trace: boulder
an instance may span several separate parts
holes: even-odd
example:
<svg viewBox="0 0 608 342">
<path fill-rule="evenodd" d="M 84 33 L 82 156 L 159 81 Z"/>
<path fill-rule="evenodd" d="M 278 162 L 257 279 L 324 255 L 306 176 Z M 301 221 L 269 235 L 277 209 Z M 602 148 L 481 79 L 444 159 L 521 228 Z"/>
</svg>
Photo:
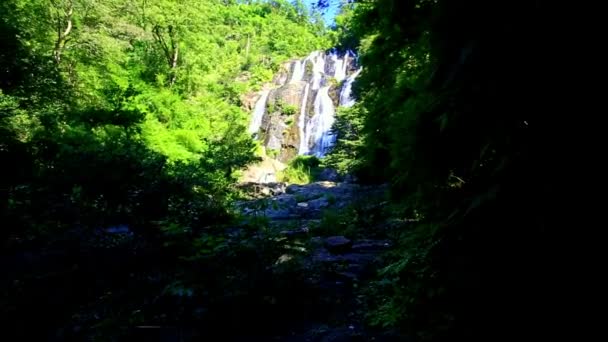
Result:
<svg viewBox="0 0 608 342">
<path fill-rule="evenodd" d="M 276 174 L 283 170 L 288 166 L 278 161 L 268 157 L 264 155 L 260 161 L 247 167 L 243 172 L 240 181 L 243 184 L 252 183 L 268 183 L 281 184 L 276 182 Z"/>
<path fill-rule="evenodd" d="M 317 177 L 318 180 L 335 182 L 339 181 L 340 177 L 338 173 L 335 169 L 327 168 L 321 171 Z"/>
<path fill-rule="evenodd" d="M 307 202 L 308 203 L 308 207 L 312 210 L 318 210 L 323 209 L 329 207 L 329 203 L 328 199 L 324 196 Z"/>
<path fill-rule="evenodd" d="M 390 241 L 386 240 L 358 240 L 353 244 L 352 248 L 354 252 L 363 252 L 378 251 L 386 249 L 390 247 L 391 245 Z"/>
<path fill-rule="evenodd" d="M 343 236 L 333 236 L 325 239 L 325 246 L 328 251 L 332 253 L 337 254 L 348 252 L 352 246 L 352 241 Z"/>
<path fill-rule="evenodd" d="M 296 184 L 291 184 L 286 187 L 285 192 L 288 194 L 295 194 L 299 192 L 299 191 L 303 189 L 303 186 Z"/>
<path fill-rule="evenodd" d="M 309 233 L 309 229 L 306 227 L 302 227 L 304 228 L 301 228 L 293 230 L 289 230 L 281 231 L 280 234 L 285 236 L 286 237 L 290 238 L 307 236 Z"/>
</svg>

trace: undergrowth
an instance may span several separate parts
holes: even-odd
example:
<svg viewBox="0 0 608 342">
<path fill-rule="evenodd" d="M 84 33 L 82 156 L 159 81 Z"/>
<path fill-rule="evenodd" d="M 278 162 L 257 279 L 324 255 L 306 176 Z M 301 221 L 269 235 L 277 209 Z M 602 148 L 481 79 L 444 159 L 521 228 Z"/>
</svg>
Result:
<svg viewBox="0 0 608 342">
<path fill-rule="evenodd" d="M 293 184 L 307 184 L 313 182 L 318 179 L 318 176 L 321 171 L 319 159 L 314 156 L 298 156 L 288 164 L 288 167 L 284 170 L 277 173 L 277 181 Z"/>
</svg>

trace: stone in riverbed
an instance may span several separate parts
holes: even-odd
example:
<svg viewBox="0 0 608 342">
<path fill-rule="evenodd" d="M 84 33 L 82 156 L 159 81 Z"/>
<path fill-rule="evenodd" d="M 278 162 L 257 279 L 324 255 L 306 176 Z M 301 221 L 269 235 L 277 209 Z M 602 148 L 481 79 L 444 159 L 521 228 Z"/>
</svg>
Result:
<svg viewBox="0 0 608 342">
<path fill-rule="evenodd" d="M 354 243 L 352 247 L 353 251 L 357 252 L 380 251 L 388 248 L 391 246 L 390 241 L 386 240 L 359 240 Z"/>
<path fill-rule="evenodd" d="M 343 236 L 333 236 L 325 239 L 325 247 L 332 253 L 337 254 L 347 252 L 351 249 L 352 245 L 352 241 L 348 239 Z"/>
<path fill-rule="evenodd" d="M 326 208 L 329 206 L 329 202 L 327 198 L 323 197 L 320 197 L 322 198 L 315 199 L 308 202 L 308 207 L 309 207 L 314 210 L 318 210 Z"/>
<path fill-rule="evenodd" d="M 293 230 L 289 230 L 281 231 L 280 234 L 285 236 L 288 237 L 298 237 L 307 236 L 309 232 L 309 231 L 308 227 L 304 227 L 297 229 Z"/>
</svg>

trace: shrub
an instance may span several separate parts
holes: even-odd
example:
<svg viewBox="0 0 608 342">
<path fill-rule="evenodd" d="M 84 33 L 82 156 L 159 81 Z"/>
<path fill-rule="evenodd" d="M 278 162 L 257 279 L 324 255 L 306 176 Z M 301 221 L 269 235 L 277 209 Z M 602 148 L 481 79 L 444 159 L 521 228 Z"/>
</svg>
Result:
<svg viewBox="0 0 608 342">
<path fill-rule="evenodd" d="M 299 156 L 290 162 L 287 168 L 277 174 L 278 181 L 294 184 L 307 184 L 315 180 L 320 172 L 320 160 L 314 156 Z"/>
</svg>

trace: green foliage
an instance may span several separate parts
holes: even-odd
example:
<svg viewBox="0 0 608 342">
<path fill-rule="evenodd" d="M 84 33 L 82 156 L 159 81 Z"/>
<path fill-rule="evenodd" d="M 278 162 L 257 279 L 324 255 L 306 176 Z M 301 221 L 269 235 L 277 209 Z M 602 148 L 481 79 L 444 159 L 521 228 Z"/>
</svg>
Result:
<svg viewBox="0 0 608 342">
<path fill-rule="evenodd" d="M 307 184 L 314 181 L 317 177 L 320 171 L 320 160 L 314 156 L 298 156 L 290 162 L 286 169 L 277 173 L 277 178 L 280 182 L 284 182 L 292 184 Z"/>
<path fill-rule="evenodd" d="M 387 238 L 389 232 L 385 230 L 388 219 L 393 216 L 392 209 L 387 206 L 382 194 L 376 194 L 371 197 L 362 197 L 345 207 L 338 210 L 334 209 L 324 211 L 320 222 L 311 226 L 311 230 L 312 234 L 323 236 L 331 236 L 342 235 L 353 239 L 374 237 L 382 239 Z M 337 199 L 330 195 L 325 195 L 329 204 L 333 204 Z"/>
<path fill-rule="evenodd" d="M 298 111 L 297 107 L 293 105 L 283 105 L 281 109 L 281 113 L 284 115 L 290 116 L 295 115 Z"/>
<path fill-rule="evenodd" d="M 366 152 L 362 134 L 364 113 L 363 115 L 364 108 L 358 105 L 349 108 L 341 107 L 337 109 L 335 122 L 333 128 L 338 132 L 336 144 L 329 153 L 323 160 L 323 165 L 334 169 L 343 175 L 349 173 L 357 174 L 362 170 L 361 155 Z"/>
<path fill-rule="evenodd" d="M 278 149 L 267 149 L 266 151 L 266 155 L 271 158 L 275 159 L 279 156 L 280 150 Z"/>
<path fill-rule="evenodd" d="M 298 113 L 298 109 L 297 106 L 291 105 L 286 103 L 282 100 L 280 100 L 280 99 L 275 102 L 271 103 L 268 108 L 269 113 L 270 112 L 278 112 L 286 116 L 292 116 Z"/>
<path fill-rule="evenodd" d="M 125 338 L 132 326 L 152 324 L 181 326 L 201 321 L 210 334 L 226 325 L 246 327 L 257 310 L 275 310 L 266 301 L 268 278 L 290 283 L 268 266 L 273 264 L 285 250 L 266 229 L 265 221 L 250 222 L 235 239 L 226 229 L 238 225 L 232 207 L 236 171 L 254 160 L 259 147 L 245 131 L 250 116 L 241 108 L 240 96 L 268 81 L 283 62 L 329 45 L 323 29 L 300 7 L 285 1 L 253 2 L 202 0 L 121 1 L 115 0 L 7 0 L 0 3 L 0 163 L 6 167 L 0 181 L 0 242 L 6 279 L 10 279 L 0 294 L 0 318 L 16 335 L 39 340 L 53 339 L 82 340 L 119 340 Z M 270 284 L 274 295 L 286 297 L 280 284 Z M 242 318 L 232 315 L 242 310 Z M 275 316 L 266 321 L 280 321 Z"/>
<path fill-rule="evenodd" d="M 277 173 L 277 179 L 279 182 L 283 182 L 291 184 L 307 184 L 311 182 L 310 169 L 305 167 L 297 166 L 288 166 L 286 169 Z"/>
<path fill-rule="evenodd" d="M 557 23 L 542 17 L 541 13 L 555 9 L 547 2 L 526 10 L 519 4 L 476 1 L 412 1 L 377 0 L 359 1 L 347 6 L 337 20 L 337 34 L 343 48 L 357 47 L 363 69 L 353 88 L 359 103 L 351 109 L 339 111 L 336 126 L 340 136 L 336 149 L 326 163 L 342 171 L 356 171 L 363 181 L 391 183 L 394 203 L 401 206 L 400 220 L 416 216 L 420 223 L 403 226 L 404 234 L 397 252 L 388 259 L 393 263 L 383 271 L 374 291 L 376 298 L 371 317 L 375 324 L 400 330 L 421 340 L 484 340 L 490 331 L 512 331 L 514 325 L 543 330 L 536 317 L 552 314 L 539 305 L 513 320 L 505 316 L 505 312 L 527 306 L 543 291 L 536 288 L 551 287 L 553 283 L 533 270 L 548 257 L 536 249 L 542 245 L 528 241 L 544 241 L 550 233 L 551 211 L 538 212 L 538 202 L 556 204 L 551 194 L 557 193 L 552 175 L 560 163 L 561 139 L 553 125 L 564 122 L 551 115 L 555 92 L 560 92 L 554 71 L 546 64 L 562 51 L 556 39 L 539 47 L 537 37 L 559 30 Z M 527 274 L 526 284 L 515 282 Z"/>
</svg>

